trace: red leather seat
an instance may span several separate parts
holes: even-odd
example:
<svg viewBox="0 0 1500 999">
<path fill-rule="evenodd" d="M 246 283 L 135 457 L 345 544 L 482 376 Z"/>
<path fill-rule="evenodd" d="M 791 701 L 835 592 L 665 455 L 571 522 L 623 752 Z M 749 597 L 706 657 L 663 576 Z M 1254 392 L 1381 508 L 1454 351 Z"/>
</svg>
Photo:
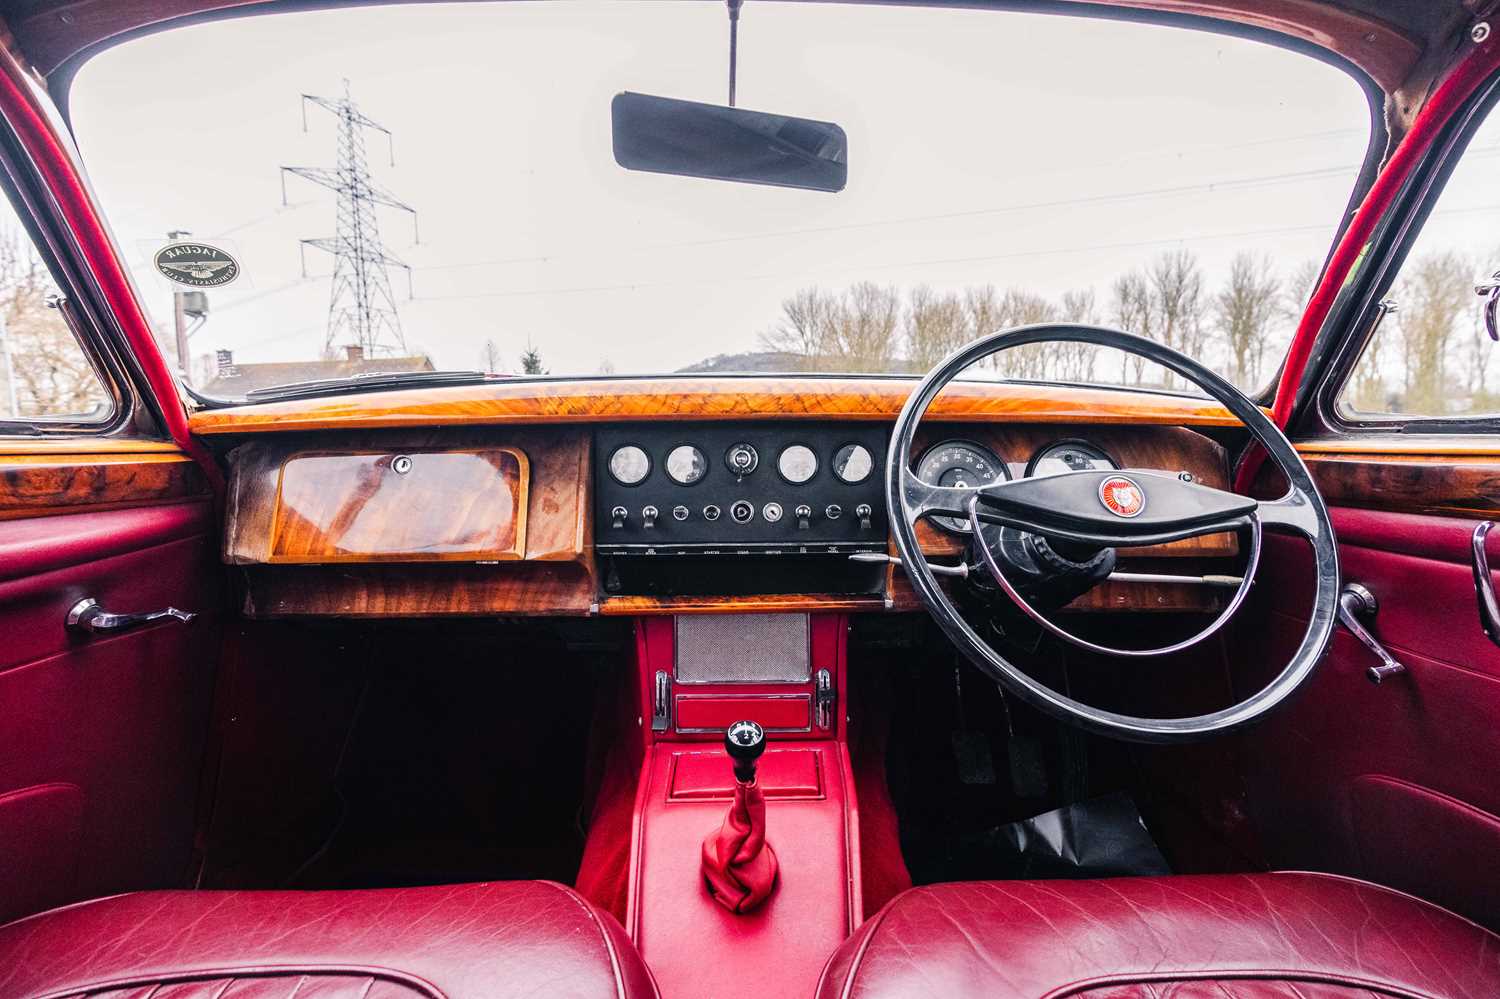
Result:
<svg viewBox="0 0 1500 999">
<path fill-rule="evenodd" d="M 819 985 L 818 999 L 1073 997 L 1099 999 L 1283 997 L 1289 999 L 1500 996 L 1500 937 L 1447 911 L 1394 891 L 1351 879 L 1314 874 L 1282 873 L 1261 875 L 1187 876 L 1079 881 L 995 882 L 938 885 L 906 891 L 868 921 L 832 958 Z"/>
<path fill-rule="evenodd" d="M 419 999 L 503 999 L 510 996 L 642 999 L 658 995 L 652 978 L 620 926 L 569 889 L 551 882 L 506 882 L 406 889 L 313 892 L 167 891 L 122 895 L 51 910 L 0 927 L 0 998 L 45 996 L 180 999 Z"/>
</svg>

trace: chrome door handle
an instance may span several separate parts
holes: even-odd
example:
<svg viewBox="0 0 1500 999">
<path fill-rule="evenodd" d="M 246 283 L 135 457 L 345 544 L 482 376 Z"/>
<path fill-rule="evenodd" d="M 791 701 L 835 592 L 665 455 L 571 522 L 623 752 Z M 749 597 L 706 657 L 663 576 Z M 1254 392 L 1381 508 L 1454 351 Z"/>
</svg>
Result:
<svg viewBox="0 0 1500 999">
<path fill-rule="evenodd" d="M 77 633 L 94 634 L 123 631 L 158 620 L 171 619 L 185 624 L 190 622 L 198 615 L 171 607 L 159 611 L 118 614 L 105 611 L 94 598 L 84 598 L 75 603 L 67 613 L 65 623 L 68 630 Z"/>
<path fill-rule="evenodd" d="M 1350 633 L 1369 649 L 1382 663 L 1367 669 L 1366 676 L 1372 683 L 1378 685 L 1388 677 L 1406 672 L 1406 667 L 1392 656 L 1384 647 L 1365 627 L 1359 618 L 1363 616 L 1373 616 L 1379 608 L 1374 594 L 1360 583 L 1348 583 L 1341 591 L 1338 608 L 1338 619 Z"/>
<path fill-rule="evenodd" d="M 1481 627 L 1493 644 L 1500 645 L 1500 607 L 1492 583 L 1485 545 L 1488 533 L 1494 525 L 1494 521 L 1484 521 L 1476 526 L 1471 538 L 1472 560 L 1471 564 Z"/>
</svg>

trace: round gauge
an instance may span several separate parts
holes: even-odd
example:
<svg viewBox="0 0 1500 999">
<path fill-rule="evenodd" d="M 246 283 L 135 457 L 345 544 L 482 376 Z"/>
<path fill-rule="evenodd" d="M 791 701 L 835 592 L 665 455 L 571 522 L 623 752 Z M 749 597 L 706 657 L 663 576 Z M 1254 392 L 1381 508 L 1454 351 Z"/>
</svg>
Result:
<svg viewBox="0 0 1500 999">
<path fill-rule="evenodd" d="M 673 481 L 681 485 L 693 485 L 702 479 L 707 471 L 707 458 L 701 450 L 691 445 L 681 445 L 672 449 L 666 457 L 665 468 L 668 475 Z"/>
<path fill-rule="evenodd" d="M 816 474 L 818 467 L 818 460 L 815 452 L 810 448 L 801 444 L 793 444 L 784 448 L 780 453 L 777 460 L 777 469 L 783 479 L 790 483 L 799 485 L 807 482 Z"/>
<path fill-rule="evenodd" d="M 859 444 L 846 444 L 835 453 L 833 468 L 835 475 L 842 481 L 849 484 L 854 484 L 864 481 L 874 469 L 874 457 L 867 448 Z"/>
<path fill-rule="evenodd" d="M 647 477 L 651 468 L 651 460 L 646 451 L 637 445 L 624 445 L 613 451 L 608 460 L 608 469 L 612 477 L 621 485 L 630 486 L 637 485 Z"/>
<path fill-rule="evenodd" d="M 1076 471 L 1097 470 L 1116 470 L 1119 466 L 1102 449 L 1085 441 L 1077 440 L 1063 440 L 1046 446 L 1033 456 L 1026 469 L 1026 477 L 1044 477 Z"/>
<path fill-rule="evenodd" d="M 920 480 L 929 484 L 951 487 L 977 487 L 999 480 L 1007 480 L 1011 477 L 1004 464 L 993 452 L 978 444 L 965 441 L 946 441 L 929 448 L 919 461 L 916 473 Z M 933 523 L 955 533 L 971 533 L 971 528 L 966 518 L 946 517 L 932 517 Z"/>
</svg>

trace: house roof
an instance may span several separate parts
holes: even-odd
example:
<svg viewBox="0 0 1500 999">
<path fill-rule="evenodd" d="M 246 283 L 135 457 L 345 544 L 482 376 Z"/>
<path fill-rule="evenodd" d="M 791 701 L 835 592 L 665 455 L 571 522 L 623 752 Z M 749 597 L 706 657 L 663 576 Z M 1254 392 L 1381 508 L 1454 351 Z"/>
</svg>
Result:
<svg viewBox="0 0 1500 999">
<path fill-rule="evenodd" d="M 236 364 L 231 366 L 229 374 L 222 373 L 197 389 L 206 395 L 218 398 L 241 398 L 251 391 L 286 384 L 316 380 L 345 378 L 364 373 L 386 373 L 432 371 L 434 367 L 430 359 L 424 356 L 265 363 Z"/>
</svg>

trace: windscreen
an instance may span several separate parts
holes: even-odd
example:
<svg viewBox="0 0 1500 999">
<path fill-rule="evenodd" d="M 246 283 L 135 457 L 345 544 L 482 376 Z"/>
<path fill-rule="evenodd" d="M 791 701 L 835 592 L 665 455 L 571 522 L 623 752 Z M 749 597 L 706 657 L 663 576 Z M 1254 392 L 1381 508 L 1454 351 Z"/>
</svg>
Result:
<svg viewBox="0 0 1500 999">
<path fill-rule="evenodd" d="M 86 62 L 73 83 L 69 105 L 82 156 L 166 351 L 198 394 L 238 399 L 294 382 L 471 370 L 502 377 L 765 372 L 917 373 L 974 337 L 1017 324 L 1062 319 L 1115 326 L 1169 343 L 1253 390 L 1272 376 L 1336 231 L 1370 137 L 1366 95 L 1340 68 L 1254 40 L 1161 25 L 1037 14 L 853 4 L 746 3 L 739 17 L 737 107 L 836 124 L 847 137 L 847 183 L 837 193 L 624 170 L 611 149 L 611 100 L 624 91 L 710 104 L 727 102 L 729 21 L 724 4 L 688 2 L 550 2 L 360 7 L 254 15 L 183 26 L 123 42 Z M 1162 387 L 1157 369 L 1062 345 L 1001 354 L 980 376 Z"/>
</svg>

